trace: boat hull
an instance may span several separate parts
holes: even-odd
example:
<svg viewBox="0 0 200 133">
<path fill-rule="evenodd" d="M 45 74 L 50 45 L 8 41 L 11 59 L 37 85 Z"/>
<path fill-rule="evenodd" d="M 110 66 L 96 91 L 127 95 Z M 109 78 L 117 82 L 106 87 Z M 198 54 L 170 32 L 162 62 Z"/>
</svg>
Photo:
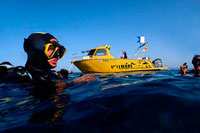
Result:
<svg viewBox="0 0 200 133">
<path fill-rule="evenodd" d="M 167 67 L 154 67 L 154 66 L 149 59 L 136 60 L 132 59 L 88 59 L 84 60 L 80 60 L 76 61 L 73 62 L 76 67 L 83 73 L 97 73 L 122 72 L 140 71 L 154 71 L 158 70 L 167 69 Z"/>
</svg>

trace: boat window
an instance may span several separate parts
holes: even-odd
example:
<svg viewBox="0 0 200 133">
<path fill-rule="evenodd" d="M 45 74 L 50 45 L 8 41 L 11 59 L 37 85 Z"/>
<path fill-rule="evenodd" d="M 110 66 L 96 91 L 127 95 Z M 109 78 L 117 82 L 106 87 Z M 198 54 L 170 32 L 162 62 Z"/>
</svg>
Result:
<svg viewBox="0 0 200 133">
<path fill-rule="evenodd" d="M 93 56 L 93 55 L 96 50 L 97 49 L 92 49 L 94 50 L 90 50 L 88 54 L 88 56 Z"/>
<path fill-rule="evenodd" d="M 102 56 L 107 55 L 107 53 L 106 49 L 98 49 L 96 53 L 96 56 Z"/>
</svg>

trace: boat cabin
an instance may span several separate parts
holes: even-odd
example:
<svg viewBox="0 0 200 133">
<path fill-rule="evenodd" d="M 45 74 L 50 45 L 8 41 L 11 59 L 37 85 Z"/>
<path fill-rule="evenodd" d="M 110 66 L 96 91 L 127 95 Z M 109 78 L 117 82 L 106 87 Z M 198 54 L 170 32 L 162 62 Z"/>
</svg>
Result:
<svg viewBox="0 0 200 133">
<path fill-rule="evenodd" d="M 99 47 L 93 48 L 89 51 L 88 55 L 83 57 L 83 59 L 97 59 L 102 58 L 100 59 L 105 58 L 114 58 L 110 53 L 110 51 L 109 51 L 111 47 L 112 46 L 106 45 L 102 47 Z"/>
</svg>

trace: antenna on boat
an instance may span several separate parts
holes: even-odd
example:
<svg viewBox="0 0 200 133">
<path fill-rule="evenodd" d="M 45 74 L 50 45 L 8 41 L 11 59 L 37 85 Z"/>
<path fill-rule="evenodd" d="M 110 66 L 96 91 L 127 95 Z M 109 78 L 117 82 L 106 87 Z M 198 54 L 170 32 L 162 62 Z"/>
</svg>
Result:
<svg viewBox="0 0 200 133">
<path fill-rule="evenodd" d="M 69 65 L 68 71 L 71 71 L 73 64 L 72 60 L 71 62 L 70 60 L 70 67 Z"/>
<path fill-rule="evenodd" d="M 137 43 L 141 44 L 140 45 L 137 49 L 135 53 L 134 54 L 137 58 L 138 59 L 142 59 L 142 57 L 143 57 L 145 52 L 148 50 L 148 44 L 149 43 L 145 42 L 145 36 L 139 36 L 137 37 L 138 39 Z M 145 48 L 141 49 L 142 47 L 146 46 Z M 139 55 L 142 54 L 142 56 Z"/>
</svg>

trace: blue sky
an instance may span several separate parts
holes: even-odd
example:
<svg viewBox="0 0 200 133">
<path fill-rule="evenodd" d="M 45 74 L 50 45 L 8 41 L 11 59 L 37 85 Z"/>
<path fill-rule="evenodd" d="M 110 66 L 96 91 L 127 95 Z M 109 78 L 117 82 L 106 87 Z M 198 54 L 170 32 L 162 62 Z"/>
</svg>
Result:
<svg viewBox="0 0 200 133">
<path fill-rule="evenodd" d="M 138 46 L 136 37 L 143 34 L 149 44 L 149 50 L 144 54 L 152 59 L 159 58 L 163 60 L 164 65 L 170 68 L 180 68 L 178 67 L 186 61 L 191 69 L 192 68 L 191 61 L 194 54 L 200 54 L 200 0 L 55 0 L 1 0 L 0 17 L 0 37 L 1 41 L 0 58 L 0 62 L 9 61 L 16 66 L 20 65 L 24 66 L 27 58 L 26 54 L 23 50 L 23 40 L 29 36 L 32 32 L 48 32 L 55 36 L 61 44 L 66 46 L 67 52 L 64 58 L 60 60 L 56 69 L 67 68 L 69 67 L 69 61 L 73 53 L 80 53 L 81 50 L 87 50 L 94 47 L 107 44 L 111 45 L 111 52 L 115 57 L 119 57 L 121 48 L 128 53 L 128 58 L 133 58 L 133 54 Z"/>
</svg>

